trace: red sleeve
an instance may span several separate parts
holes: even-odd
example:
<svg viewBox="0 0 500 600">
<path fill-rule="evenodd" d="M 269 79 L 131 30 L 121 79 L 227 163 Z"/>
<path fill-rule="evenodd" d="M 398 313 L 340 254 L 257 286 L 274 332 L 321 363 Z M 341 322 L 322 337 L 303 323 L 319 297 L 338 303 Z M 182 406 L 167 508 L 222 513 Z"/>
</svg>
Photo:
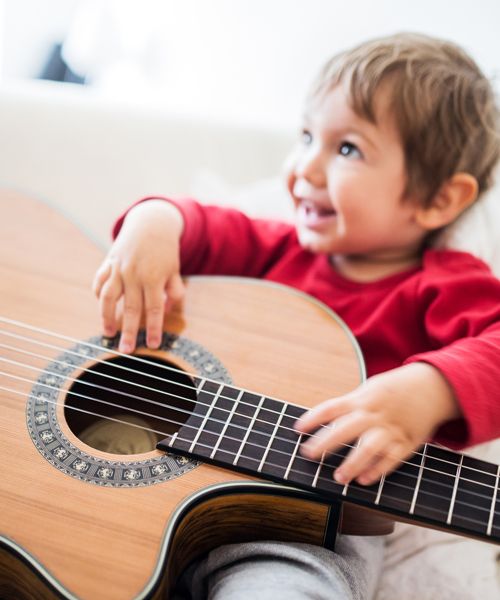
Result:
<svg viewBox="0 0 500 600">
<path fill-rule="evenodd" d="M 432 258 L 438 261 L 430 267 L 430 278 L 422 285 L 420 292 L 425 310 L 425 326 L 431 347 L 435 344 L 436 350 L 418 354 L 407 358 L 406 363 L 418 361 L 427 362 L 441 371 L 453 389 L 463 414 L 463 419 L 448 423 L 439 429 L 435 438 L 439 442 L 454 448 L 475 445 L 500 436 L 500 281 L 494 277 L 484 263 L 467 254 L 454 253 L 453 264 L 446 268 L 439 264 L 439 253 Z"/>
<path fill-rule="evenodd" d="M 251 218 L 236 209 L 203 205 L 191 199 L 182 199 L 178 200 L 156 196 L 144 198 L 140 202 L 152 199 L 162 199 L 172 203 L 181 211 L 184 221 L 184 228 L 181 240 L 181 270 L 183 275 L 204 274 L 236 275 L 250 277 L 262 277 L 271 266 L 281 257 L 288 247 L 296 243 L 296 236 L 294 227 L 286 223 Z M 129 208 L 115 223 L 112 231 L 113 239 L 118 235 Z"/>
</svg>

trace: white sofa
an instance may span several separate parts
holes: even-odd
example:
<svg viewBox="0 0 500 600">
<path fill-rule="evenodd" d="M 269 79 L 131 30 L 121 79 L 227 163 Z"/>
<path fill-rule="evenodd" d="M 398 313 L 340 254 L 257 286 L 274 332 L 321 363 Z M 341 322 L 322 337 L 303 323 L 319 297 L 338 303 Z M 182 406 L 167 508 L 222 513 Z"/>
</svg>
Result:
<svg viewBox="0 0 500 600">
<path fill-rule="evenodd" d="M 78 223 L 104 248 L 109 244 L 109 231 L 114 218 L 135 199 L 148 194 L 197 195 L 203 199 L 236 205 L 253 214 L 290 217 L 290 213 L 279 173 L 295 132 L 273 131 L 166 114 L 159 105 L 136 106 L 124 99 L 118 103 L 97 95 L 87 88 L 43 82 L 18 82 L 0 87 L 0 185 L 27 192 L 54 206 Z M 492 600 L 500 598 L 500 591 L 496 563 L 499 548 L 438 532 L 407 526 L 399 526 L 388 542 L 385 571 L 377 600 L 473 599 Z M 476 251 L 500 272 L 499 236 L 494 234 L 499 212 L 496 200 L 492 196 L 481 212 L 468 215 L 466 222 L 453 233 L 451 243 Z M 477 450 L 477 454 L 500 463 L 499 445 L 494 443 Z"/>
<path fill-rule="evenodd" d="M 279 172 L 293 135 L 289 132 L 264 130 L 181 115 L 167 114 L 158 103 L 138 104 L 128 102 L 126 98 L 119 101 L 94 93 L 91 88 L 70 84 L 63 85 L 45 81 L 20 81 L 3 84 L 0 88 L 0 185 L 31 193 L 60 209 L 83 226 L 101 245 L 109 244 L 109 227 L 119 212 L 137 198 L 150 194 L 186 195 L 193 192 L 202 180 L 209 179 L 213 185 L 213 173 L 227 184 L 242 186 L 274 175 Z"/>
</svg>

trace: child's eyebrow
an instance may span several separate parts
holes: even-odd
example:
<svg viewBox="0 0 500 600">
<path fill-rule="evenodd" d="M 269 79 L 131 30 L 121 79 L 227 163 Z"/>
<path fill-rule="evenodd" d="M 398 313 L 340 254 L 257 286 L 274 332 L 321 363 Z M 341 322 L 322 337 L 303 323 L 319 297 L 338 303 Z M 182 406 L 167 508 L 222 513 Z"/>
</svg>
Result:
<svg viewBox="0 0 500 600">
<path fill-rule="evenodd" d="M 347 127 L 333 128 L 327 128 L 324 130 L 327 136 L 335 137 L 340 138 L 347 136 L 352 135 L 359 137 L 373 148 L 373 149 L 378 150 L 380 146 L 370 135 L 356 127 L 352 126 Z"/>
<path fill-rule="evenodd" d="M 327 127 L 323 130 L 327 136 L 336 137 L 340 137 L 352 134 L 362 138 L 367 143 L 375 150 L 379 150 L 380 146 L 377 142 L 371 138 L 373 137 L 354 124 L 343 127 Z M 300 127 L 307 129 L 313 127 L 313 119 L 310 111 L 304 110 L 302 114 Z"/>
</svg>

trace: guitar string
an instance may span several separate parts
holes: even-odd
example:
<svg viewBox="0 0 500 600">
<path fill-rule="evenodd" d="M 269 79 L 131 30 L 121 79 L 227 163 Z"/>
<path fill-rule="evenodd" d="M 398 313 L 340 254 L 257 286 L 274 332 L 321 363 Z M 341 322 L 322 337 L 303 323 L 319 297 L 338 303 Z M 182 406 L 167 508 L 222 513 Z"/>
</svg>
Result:
<svg viewBox="0 0 500 600">
<path fill-rule="evenodd" d="M 175 398 L 189 402 L 195 405 L 210 407 L 210 404 L 184 397 L 171 392 L 167 392 L 124 379 L 120 378 L 104 373 L 93 372 L 94 374 L 115 381 L 128 384 L 160 394 L 171 398 Z M 117 393 L 128 398 L 139 400 L 147 404 L 151 404 L 164 407 L 162 403 L 133 394 L 129 394 L 125 392 L 93 383 L 81 380 L 57 373 L 50 372 L 51 374 L 56 375 L 61 378 L 64 377 L 67 381 L 76 382 L 101 390 Z M 4 348 L 46 360 L 50 360 L 49 357 L 0 343 L 0 347 Z M 46 372 L 46 370 L 29 364 L 21 363 L 4 358 L 0 356 L 0 361 L 2 361 L 41 372 Z M 429 472 L 432 472 L 452 478 L 456 478 L 456 475 L 428 467 L 423 466 L 423 469 Z M 488 484 L 471 480 L 461 475 L 461 480 L 485 487 L 495 488 Z M 51 362 L 73 368 L 76 365 L 55 359 Z M 279 431 L 289 431 L 295 434 L 297 433 L 295 429 L 288 427 L 280 424 Z M 275 423 L 261 419 L 255 419 L 257 423 L 265 424 L 274 427 Z M 226 422 L 209 416 L 208 421 L 221 423 L 223 424 Z M 175 408 L 176 412 L 181 412 L 190 415 L 191 411 L 180 408 Z M 143 415 L 155 417 L 156 416 L 149 413 L 145 413 L 132 409 L 128 409 Z M 215 406 L 216 409 L 223 412 L 230 413 L 231 409 L 225 409 L 221 407 Z M 249 415 L 247 415 L 236 412 L 232 414 L 250 419 Z M 417 466 L 407 461 L 401 461 L 401 464 L 412 466 L 418 468 Z M 196 389 L 210 396 L 215 394 L 209 391 Z M 233 423 L 232 426 L 241 429 L 247 429 L 244 427 Z M 189 386 L 174 382 L 175 385 L 179 385 L 194 390 Z M 283 441 L 290 441 L 277 435 L 276 439 Z M 436 458 L 442 462 L 446 462 L 456 467 L 456 464 Z M 355 448 L 349 444 L 343 444 L 342 447 Z M 96 402 L 99 400 L 89 397 L 85 398 Z M 139 371 L 131 370 L 132 372 L 147 375 Z M 245 403 L 255 410 L 255 405 Z M 416 452 L 413 456 L 421 456 L 421 453 Z M 237 399 L 228 399 L 235 403 Z M 114 405 L 118 408 L 126 409 L 124 407 Z M 264 409 L 270 412 L 276 412 L 269 409 Z M 165 379 L 159 378 L 164 384 Z M 292 418 L 291 415 L 284 415 L 287 417 Z M 181 425 L 180 421 L 175 423 Z M 107 361 L 97 361 L 102 363 Z M 225 397 L 220 394 L 220 398 Z M 493 477 L 493 474 L 487 474 Z M 106 364 L 114 364 L 109 362 Z M 475 471 L 473 468 L 469 470 Z M 73 352 L 72 354 L 78 354 Z"/>
<path fill-rule="evenodd" d="M 67 340 L 84 346 L 89 347 L 121 357 L 127 357 L 133 361 L 137 361 L 151 365 L 150 361 L 141 357 L 121 353 L 111 349 L 88 342 L 79 340 L 43 329 L 24 324 L 20 322 L 0 317 L 0 322 L 4 322 L 49 335 L 58 338 Z M 160 381 L 164 383 L 169 381 L 163 378 L 150 374 L 145 374 L 141 372 L 122 365 L 118 365 L 111 361 L 105 361 L 50 344 L 45 343 L 38 340 L 9 332 L 0 330 L 0 334 L 31 342 L 63 352 L 68 352 L 81 358 L 89 359 L 93 358 L 96 363 L 106 363 L 116 368 L 146 376 Z M 178 374 L 187 375 L 184 371 L 168 365 L 155 363 L 155 366 Z M 494 474 L 472 467 L 467 467 L 470 471 L 494 477 Z M 193 376 L 215 384 L 219 386 L 224 385 L 219 381 L 197 375 Z M 432 457 L 433 459 L 456 467 L 456 463 L 439 457 Z M 256 392 L 245 389 L 238 386 L 238 391 L 242 390 L 244 392 L 261 397 L 263 396 Z M 302 406 L 287 401 L 288 405 L 305 410 Z M 267 395 L 266 398 L 282 403 L 284 401 Z M 255 405 L 241 401 L 241 404 L 249 406 L 255 409 Z M 280 412 L 265 408 L 267 411 L 279 415 Z M 187 384 L 177 383 L 177 385 L 191 389 Z M 234 401 L 235 400 L 226 396 L 220 395 L 220 398 L 226 399 Z M 412 456 L 422 456 L 422 453 L 415 451 Z M 440 447 L 434 444 L 427 443 L 427 446 L 438 448 Z M 354 446 L 347 444 L 341 444 L 345 447 L 353 448 Z M 328 425 L 320 425 L 319 429 L 328 428 Z M 216 394 L 213 392 L 205 391 L 207 395 Z M 192 402 L 197 402 L 189 399 L 183 398 L 184 400 Z M 296 432 L 291 427 L 287 429 Z M 317 435 L 312 433 L 311 438 Z M 445 475 L 454 476 L 445 472 Z M 248 415 L 240 415 L 246 417 Z"/>
<path fill-rule="evenodd" d="M 65 408 L 69 408 L 85 414 L 87 414 L 111 421 L 134 427 L 144 431 L 148 431 L 166 436 L 172 435 L 171 434 L 147 427 L 121 420 L 117 418 L 111 417 L 76 407 L 72 406 L 68 406 L 62 403 L 48 399 L 44 399 L 45 402 Z M 461 505 L 467 508 L 472 508 L 477 511 L 487 512 L 490 517 L 493 511 L 493 522 L 498 514 L 500 516 L 500 511 L 489 509 L 456 499 L 453 506 Z M 441 510 L 432 506 L 426 505 L 424 510 L 435 513 L 441 516 L 448 515 L 449 509 Z M 459 518 L 474 524 L 484 526 L 486 522 L 464 515 L 460 515 Z M 383 493 L 383 497 L 389 500 L 397 503 L 407 505 L 406 500 Z M 28 398 L 29 394 L 8 388 L 0 385 L 0 389 L 12 393 Z M 407 490 L 413 491 L 415 488 L 390 480 L 390 485 Z M 448 497 L 440 495 L 430 491 L 424 491 L 425 495 L 439 499 L 449 501 Z M 326 478 L 320 475 L 317 480 L 323 481 L 330 485 L 333 484 L 343 488 L 342 485 L 335 482 L 330 478 Z M 311 473 L 305 472 L 295 468 L 289 469 L 293 474 L 311 477 Z M 268 466 L 283 469 L 285 466 L 265 461 Z M 200 442 L 195 445 L 212 450 L 212 446 Z M 258 459 L 241 454 L 241 457 L 258 462 Z M 176 440 L 184 441 L 189 444 L 192 440 L 177 437 Z M 234 453 L 227 450 L 221 449 L 220 451 L 230 455 Z M 415 516 L 425 518 L 425 515 L 416 514 Z M 385 507 L 378 504 L 377 507 L 382 509 Z M 401 508 L 402 512 L 408 513 L 408 511 Z M 484 496 L 482 497 L 491 500 L 489 497 Z M 178 450 L 181 455 L 183 450 Z M 356 489 L 364 489 L 362 486 Z M 288 457 L 288 453 L 283 453 Z M 373 487 L 379 485 L 375 483 Z M 241 442 L 240 439 L 235 441 Z M 319 492 L 323 491 L 320 488 Z M 392 508 L 389 505 L 389 510 Z M 319 489 L 313 488 L 317 491 Z M 357 499 L 353 498 L 351 501 Z M 203 457 L 200 459 L 203 461 Z"/>
<path fill-rule="evenodd" d="M 184 423 L 143 412 L 135 409 L 125 408 L 110 402 L 97 399 L 79 393 L 69 392 L 74 396 L 95 402 L 101 404 L 132 411 L 143 416 L 150 416 L 162 421 L 172 424 L 183 426 L 197 430 L 199 429 L 195 426 Z M 17 376 L 0 371 L 0 374 L 5 375 L 17 380 L 25 381 L 32 384 L 38 384 L 44 387 L 54 390 L 59 391 L 59 388 L 45 384 L 41 384 L 33 380 Z M 80 412 L 89 414 L 107 419 L 108 417 L 88 411 L 78 408 L 69 405 L 68 408 L 74 409 Z M 467 489 L 467 493 L 485 499 L 491 503 L 491 497 Z M 255 447 L 259 449 L 267 449 L 268 445 L 264 446 L 250 441 L 246 441 L 247 445 Z M 454 487 L 438 481 L 434 481 L 433 484 L 437 484 L 450 490 Z M 493 487 L 482 483 L 460 478 L 464 481 L 468 481 L 471 483 L 485 487 Z M 307 463 L 311 463 L 317 466 L 319 462 L 308 459 L 304 457 L 299 457 Z M 242 440 L 238 438 L 234 438 L 230 436 L 226 436 L 225 438 L 242 444 Z M 276 453 L 285 455 L 289 459 L 289 453 L 275 449 L 271 449 Z M 429 492 L 424 492 L 436 497 L 447 500 L 447 496 L 442 496 Z M 278 438 L 287 443 L 296 443 L 297 440 L 290 440 L 285 438 Z M 418 479 L 418 477 L 409 473 L 402 474 L 411 479 Z M 474 505 L 459 500 L 458 503 L 467 506 L 473 507 Z M 46 399 L 46 401 L 56 405 L 63 406 L 65 405 L 60 403 Z M 159 431 L 151 430 L 159 434 L 167 436 L 171 434 Z M 491 509 L 479 508 L 483 511 L 488 511 L 488 514 L 491 514 Z M 408 490 L 412 490 L 415 488 L 408 486 L 401 486 Z M 221 432 L 211 432 L 206 432 L 212 435 L 217 435 Z M 253 432 L 265 436 L 269 433 L 261 432 Z M 208 448 L 213 448 L 204 444 L 198 444 Z M 300 474 L 308 475 L 307 473 L 295 471 Z M 343 456 L 336 453 L 331 453 L 335 456 Z M 267 463 L 271 466 L 279 466 L 271 463 Z M 415 469 L 421 469 L 415 465 L 412 465 Z M 108 419 L 116 421 L 116 418 L 110 418 Z M 492 514 L 498 514 L 495 509 Z M 438 472 L 445 475 L 451 475 L 446 473 Z M 223 424 L 224 421 L 215 420 Z M 427 470 L 436 472 L 432 469 L 428 468 Z M 331 465 L 325 465 L 328 467 L 334 467 Z M 325 481 L 325 478 L 321 477 L 319 478 Z M 243 427 L 238 427 L 241 429 L 247 429 Z M 25 395 L 17 392 L 20 395 Z M 147 430 L 149 428 L 142 428 Z M 117 422 L 123 422 L 119 420 Z M 278 439 L 277 435 L 275 439 Z M 390 483 L 394 483 L 392 480 Z M 253 458 L 249 456 L 248 458 Z"/>
</svg>

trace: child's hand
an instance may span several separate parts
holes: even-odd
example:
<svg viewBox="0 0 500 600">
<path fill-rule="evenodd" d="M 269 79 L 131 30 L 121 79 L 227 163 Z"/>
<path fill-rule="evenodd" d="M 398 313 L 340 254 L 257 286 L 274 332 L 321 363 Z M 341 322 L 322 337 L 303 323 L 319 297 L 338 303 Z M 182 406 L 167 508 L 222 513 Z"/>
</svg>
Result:
<svg viewBox="0 0 500 600">
<path fill-rule="evenodd" d="M 296 430 L 305 433 L 310 433 L 322 425 L 331 425 L 319 429 L 302 447 L 302 454 L 313 459 L 319 459 L 324 452 L 333 452 L 344 444 L 353 444 L 353 448 L 333 475 L 339 483 L 345 484 L 354 479 L 365 485 L 373 484 L 385 473 L 391 472 L 408 456 L 431 437 L 439 425 L 449 420 L 459 418 L 461 414 L 451 388 L 438 370 L 426 363 L 413 363 L 373 377 L 349 394 L 328 400 L 304 414 L 296 423 Z M 358 438 L 360 443 L 353 443 Z"/>
<path fill-rule="evenodd" d="M 173 304 L 183 297 L 184 287 L 180 276 L 179 253 L 179 244 L 183 226 L 182 215 L 174 205 L 160 200 L 151 200 L 134 206 L 127 215 L 119 234 L 105 259 L 95 275 L 93 289 L 100 302 L 100 310 L 104 335 L 109 336 L 115 335 L 117 330 L 117 310 L 119 301 L 123 296 L 122 323 L 122 331 L 119 346 L 120 352 L 131 352 L 135 347 L 137 334 L 143 313 L 146 321 L 147 345 L 152 348 L 157 348 L 161 342 L 164 314 Z"/>
</svg>

